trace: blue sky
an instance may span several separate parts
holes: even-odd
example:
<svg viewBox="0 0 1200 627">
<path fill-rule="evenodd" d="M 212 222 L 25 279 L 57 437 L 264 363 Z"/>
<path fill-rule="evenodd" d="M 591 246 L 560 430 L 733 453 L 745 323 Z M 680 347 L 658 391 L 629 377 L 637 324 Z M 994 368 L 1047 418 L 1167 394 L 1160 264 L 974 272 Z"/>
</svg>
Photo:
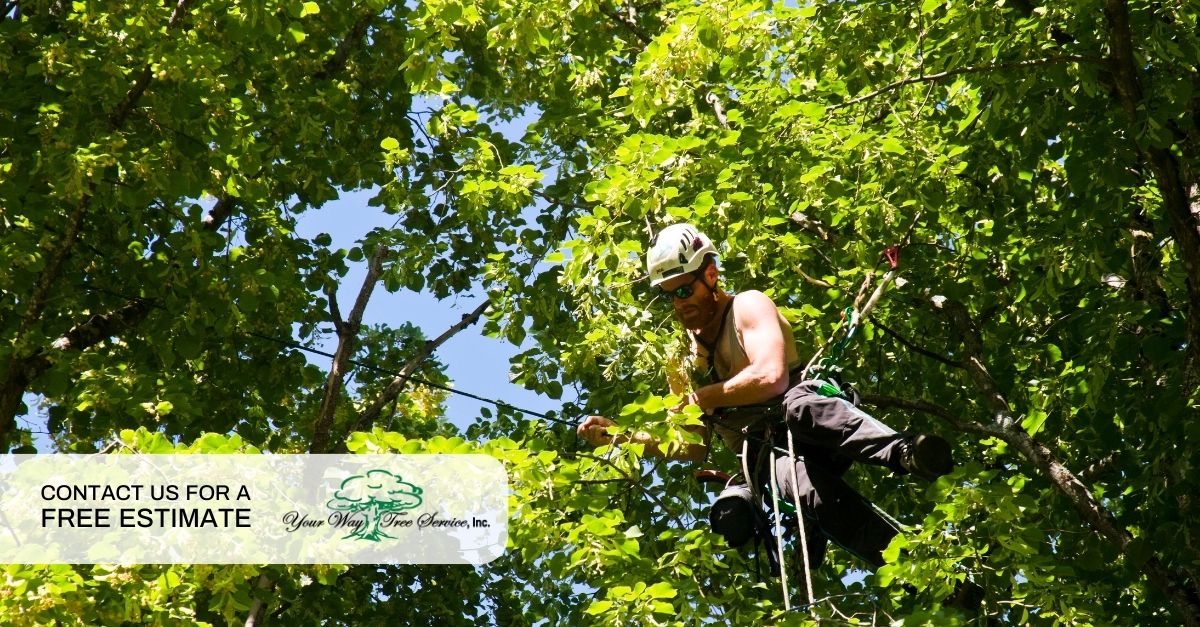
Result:
<svg viewBox="0 0 1200 627">
<path fill-rule="evenodd" d="M 435 354 L 445 365 L 455 388 L 538 412 L 560 409 L 561 402 L 531 392 L 509 381 L 509 358 L 519 350 L 506 341 L 483 336 L 481 323 L 477 323 L 449 339 Z M 440 301 L 431 295 L 407 290 L 389 293 L 380 286 L 376 288 L 364 313 L 363 323 L 398 326 L 408 321 L 419 326 L 428 338 L 435 337 L 457 322 L 479 304 L 484 291 L 477 289 L 469 296 L 451 297 Z M 345 194 L 319 209 L 306 211 L 298 216 L 297 237 L 309 238 L 327 232 L 332 238 L 332 249 L 350 248 L 374 228 L 391 226 L 397 217 L 367 204 L 374 192 L 364 191 Z M 452 394 L 446 402 L 446 415 L 450 422 L 463 428 L 474 421 L 484 403 Z M 338 294 L 339 303 L 354 303 L 365 274 L 365 262 L 351 265 L 351 271 L 342 281 Z M 325 369 L 330 366 L 326 358 L 309 356 L 310 360 Z M 330 335 L 324 348 L 331 352 L 336 345 Z"/>
</svg>

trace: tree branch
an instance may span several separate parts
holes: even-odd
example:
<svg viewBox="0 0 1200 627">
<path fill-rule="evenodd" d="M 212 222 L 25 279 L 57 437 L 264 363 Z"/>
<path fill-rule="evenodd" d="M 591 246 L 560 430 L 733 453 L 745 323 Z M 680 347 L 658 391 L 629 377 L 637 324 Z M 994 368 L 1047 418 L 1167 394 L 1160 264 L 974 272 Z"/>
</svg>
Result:
<svg viewBox="0 0 1200 627">
<path fill-rule="evenodd" d="M 364 431 L 369 429 L 378 418 L 384 408 L 398 396 L 405 386 L 409 378 L 433 352 L 451 337 L 475 322 L 485 313 L 490 306 L 490 301 L 485 301 L 469 314 L 465 314 L 459 322 L 449 328 L 434 340 L 427 341 L 419 352 L 408 360 L 400 372 L 389 384 L 381 394 L 361 415 L 351 430 L 356 431 Z"/>
<path fill-rule="evenodd" d="M 945 313 L 962 338 L 966 354 L 965 368 L 977 387 L 983 392 L 993 416 L 992 423 L 985 428 L 987 432 L 1004 441 L 1018 451 L 1065 496 L 1085 523 L 1107 540 L 1130 561 L 1130 565 L 1142 571 L 1154 586 L 1171 600 L 1188 626 L 1200 627 L 1200 607 L 1189 598 L 1189 591 L 1168 570 L 1157 557 L 1151 557 L 1140 564 L 1133 562 L 1130 549 L 1133 539 L 1132 534 L 1118 524 L 1112 514 L 1076 476 L 1059 461 L 1048 447 L 1036 441 L 1020 427 L 1012 415 L 1010 406 L 984 364 L 982 354 L 982 339 L 964 304 L 951 300 L 933 303 Z"/>
<path fill-rule="evenodd" d="M 321 405 L 314 426 L 312 439 L 309 452 L 315 454 L 328 453 L 330 446 L 330 433 L 350 360 L 355 350 L 355 345 L 365 308 L 379 279 L 382 269 L 382 265 L 388 254 L 388 249 L 381 245 L 376 251 L 369 262 L 367 272 L 348 320 L 344 321 L 336 320 L 338 343 L 327 380 Z M 331 299 L 331 305 L 336 300 Z"/>
<path fill-rule="evenodd" d="M 1071 62 L 1081 63 L 1085 62 L 1096 63 L 1103 63 L 1102 59 L 1078 55 L 1063 55 L 1009 63 L 1003 63 L 980 66 L 969 66 L 932 74 L 925 74 L 900 80 L 863 95 L 841 103 L 827 107 L 828 112 L 834 110 L 851 106 L 873 99 L 881 95 L 911 84 L 941 81 L 945 79 L 967 74 L 1012 70 Z"/>
<path fill-rule="evenodd" d="M 255 627 L 260 616 L 265 606 L 265 602 L 256 594 L 250 607 L 244 627 Z M 260 574 L 256 584 L 257 588 L 263 590 L 270 590 L 273 586 L 272 580 L 264 574 Z"/>
<path fill-rule="evenodd" d="M 924 413 L 934 416 L 942 420 L 958 431 L 988 436 L 996 435 L 995 430 L 987 425 L 973 421 L 965 421 L 959 418 L 949 409 L 928 401 L 905 399 L 888 395 L 876 394 L 863 394 L 859 397 L 863 403 L 871 405 L 879 409 L 889 409 L 893 408 Z"/>
<path fill-rule="evenodd" d="M 368 27 L 375 14 L 371 13 L 362 17 L 352 26 L 351 30 L 338 44 L 333 55 L 327 60 L 322 70 L 313 76 L 318 80 L 325 80 L 339 73 L 345 69 L 351 52 L 358 48 L 362 43 Z"/>
<path fill-rule="evenodd" d="M 93 315 L 84 323 L 73 327 L 69 332 L 52 342 L 48 348 L 44 347 L 23 359 L 15 360 L 4 384 L 2 400 L 6 403 L 4 416 L 10 416 L 6 429 L 0 429 L 0 450 L 7 450 L 8 438 L 15 426 L 16 409 L 29 383 L 48 370 L 53 364 L 54 351 L 84 350 L 110 337 L 117 335 L 123 330 L 139 323 L 146 318 L 153 305 L 150 300 L 136 299 L 114 312 Z"/>
<path fill-rule="evenodd" d="M 326 295 L 328 302 L 330 316 L 335 328 L 335 332 L 339 337 L 345 333 L 347 323 L 345 321 L 342 316 L 337 298 L 336 285 L 332 283 L 326 284 Z"/>
<path fill-rule="evenodd" d="M 1183 372 L 1183 384 L 1186 395 L 1191 396 L 1200 384 L 1200 229 L 1200 223 L 1192 212 L 1188 183 L 1177 156 L 1171 149 L 1145 145 L 1139 130 L 1148 124 L 1144 119 L 1145 106 L 1137 62 L 1134 55 L 1133 38 L 1128 9 L 1124 0 L 1107 0 L 1103 9 L 1109 27 L 1111 56 L 1109 60 L 1116 94 L 1131 124 L 1128 133 L 1150 166 L 1160 193 L 1174 239 L 1185 268 L 1188 299 L 1187 318 L 1187 344 Z"/>
<path fill-rule="evenodd" d="M 1168 297 L 1161 283 L 1159 275 L 1162 255 L 1156 244 L 1157 238 L 1153 231 L 1153 224 L 1140 207 L 1131 218 L 1128 230 L 1133 241 L 1130 247 L 1132 274 L 1128 287 L 1134 299 L 1147 301 L 1157 312 L 1159 316 L 1165 318 L 1171 313 L 1172 308 Z"/>
<path fill-rule="evenodd" d="M 18 338 L 23 337 L 41 316 L 51 288 L 57 284 L 64 264 L 79 236 L 83 219 L 89 208 L 96 189 L 96 182 L 91 180 L 87 190 L 68 219 L 68 227 L 41 274 L 33 294 L 29 300 L 17 334 Z M 42 373 L 47 366 L 39 362 L 40 348 L 32 354 L 23 354 L 20 350 L 14 351 L 3 379 L 0 383 L 0 451 L 8 451 L 9 437 L 15 428 L 16 413 L 26 388 L 32 380 L 28 375 L 32 372 Z M 123 100 L 109 116 L 110 130 L 117 130 L 123 125 L 131 111 L 143 94 L 150 80 L 151 65 L 147 64 Z M 168 29 L 177 26 L 183 17 L 188 0 L 179 0 L 168 23 Z"/>
<path fill-rule="evenodd" d="M 91 195 L 85 195 L 68 218 L 67 228 L 55 248 L 50 252 L 48 261 L 40 274 L 33 293 L 28 301 L 16 334 L 17 342 L 0 387 L 0 452 L 8 452 L 9 437 L 16 427 L 16 414 L 26 388 L 32 379 L 33 366 L 40 365 L 42 373 L 48 365 L 32 364 L 31 359 L 42 351 L 41 347 L 31 354 L 24 351 L 20 339 L 26 336 L 43 313 L 51 290 L 58 282 L 64 264 L 75 244 L 81 230 L 83 219 L 90 205 Z"/>
<path fill-rule="evenodd" d="M 976 385 L 984 394 L 990 409 L 993 413 L 993 423 L 1002 430 L 1020 429 L 1016 422 L 1006 398 L 1001 392 L 997 383 L 984 364 L 982 356 L 983 348 L 982 339 L 978 328 L 963 304 L 953 300 L 932 301 L 935 309 L 940 309 L 947 317 L 962 339 L 967 359 L 961 364 Z"/>
<path fill-rule="evenodd" d="M 948 358 L 923 348 L 907 340 L 898 333 L 882 323 L 877 319 L 873 319 L 871 322 L 908 349 L 919 354 L 954 368 L 963 368 L 963 363 Z"/>
<path fill-rule="evenodd" d="M 113 132 L 123 126 L 128 117 L 146 90 L 152 78 L 152 64 L 146 64 L 122 101 L 109 117 L 109 127 Z M 182 20 L 189 0 L 179 0 L 168 22 L 167 30 L 173 30 Z"/>
<path fill-rule="evenodd" d="M 202 220 L 202 226 L 205 230 L 214 231 L 218 230 L 228 219 L 231 215 L 236 205 L 236 201 L 233 197 L 227 196 L 222 196 L 206 214 Z"/>
<path fill-rule="evenodd" d="M 813 277 L 805 272 L 802 267 L 797 267 L 796 270 L 804 280 L 808 283 L 824 289 L 829 289 L 834 287 L 833 285 L 823 280 Z"/>
<path fill-rule="evenodd" d="M 652 37 L 642 29 L 635 23 L 622 17 L 615 9 L 600 8 L 601 13 L 626 29 L 634 35 L 643 45 L 647 45 L 652 41 Z"/>
</svg>

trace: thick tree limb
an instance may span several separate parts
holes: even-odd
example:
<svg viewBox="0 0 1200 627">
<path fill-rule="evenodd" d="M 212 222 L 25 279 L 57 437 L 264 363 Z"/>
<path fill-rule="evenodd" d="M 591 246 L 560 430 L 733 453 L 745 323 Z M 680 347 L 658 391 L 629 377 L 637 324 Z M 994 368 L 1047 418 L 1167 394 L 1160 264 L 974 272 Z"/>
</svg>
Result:
<svg viewBox="0 0 1200 627">
<path fill-rule="evenodd" d="M 152 64 L 146 64 L 122 101 L 109 116 L 109 129 L 115 131 L 122 127 L 134 108 L 145 92 L 152 78 Z M 171 30 L 178 26 L 182 20 L 189 0 L 179 0 L 168 22 L 167 29 Z"/>
<path fill-rule="evenodd" d="M 362 17 L 352 26 L 351 30 L 338 44 L 333 54 L 327 60 L 322 70 L 313 76 L 318 80 L 326 80 L 344 70 L 348 62 L 349 55 L 362 45 L 367 29 L 375 14 L 371 13 Z"/>
<path fill-rule="evenodd" d="M 138 324 L 147 317 L 152 306 L 150 301 L 138 299 L 111 313 L 93 315 L 85 322 L 72 328 L 68 333 L 23 359 L 13 360 L 0 393 L 4 413 L 0 415 L 9 418 L 0 430 L 0 450 L 7 450 L 9 436 L 15 428 L 16 411 L 28 385 L 52 366 L 55 354 L 69 350 L 81 351 L 119 333 L 126 328 Z"/>
<path fill-rule="evenodd" d="M 222 196 L 206 214 L 202 220 L 202 227 L 206 230 L 213 231 L 217 230 L 229 219 L 236 205 L 236 201 L 233 197 L 227 196 Z"/>
<path fill-rule="evenodd" d="M 52 366 L 54 351 L 83 351 L 110 337 L 116 337 L 144 321 L 154 306 L 152 300 L 136 299 L 113 311 L 101 314 L 94 314 L 51 343 L 49 347 L 51 351 L 41 348 L 23 357 L 14 357 L 11 361 L 0 391 L 0 451 L 7 447 L 7 437 L 15 426 L 16 410 L 28 385 Z M 232 210 L 234 203 L 223 197 L 210 212 L 209 216 L 216 215 L 220 206 L 222 212 Z M 210 220 L 206 219 L 202 227 L 206 230 L 217 230 L 222 225 L 224 218 Z M 78 238 L 78 228 L 77 224 L 74 234 L 69 226 L 61 241 L 65 243 Z M 45 303 L 44 295 L 31 301 Z M 150 245 L 154 250 L 161 239 Z M 32 309 L 25 311 L 27 316 Z"/>
<path fill-rule="evenodd" d="M 944 421 L 956 430 L 964 432 L 987 436 L 994 435 L 990 429 L 985 425 L 971 421 L 964 421 L 960 419 L 949 409 L 931 402 L 920 400 L 905 399 L 888 395 L 876 394 L 863 394 L 859 397 L 863 403 L 882 409 L 889 409 L 893 408 L 924 413 L 934 416 Z"/>
<path fill-rule="evenodd" d="M 1129 232 L 1133 240 L 1130 249 L 1132 269 L 1132 280 L 1128 286 L 1135 299 L 1144 299 L 1157 311 L 1160 317 L 1167 317 L 1172 309 L 1167 295 L 1160 281 L 1161 254 L 1156 243 L 1157 238 L 1153 231 L 1153 225 L 1142 209 L 1139 208 L 1131 218 Z"/>
<path fill-rule="evenodd" d="M 18 338 L 23 337 L 41 317 L 51 288 L 58 284 L 63 267 L 78 238 L 84 217 L 89 209 L 96 187 L 96 182 L 92 181 L 68 219 L 68 227 L 41 274 L 34 292 L 30 298 L 17 333 Z M 26 388 L 35 376 L 49 366 L 39 361 L 40 348 L 31 353 L 15 352 L 0 380 L 0 451 L 8 451 L 9 438 L 15 427 L 16 414 Z M 110 130 L 118 130 L 127 119 L 129 114 L 143 95 L 150 79 L 150 64 L 147 64 L 123 100 L 109 116 Z M 181 22 L 189 0 L 180 0 L 176 6 L 169 21 L 168 28 L 173 28 Z"/>
<path fill-rule="evenodd" d="M 1200 222 L 1191 210 L 1190 188 L 1177 155 L 1169 149 L 1148 145 L 1141 139 L 1145 106 L 1137 62 L 1135 58 L 1128 6 L 1124 0 L 1106 0 L 1104 11 L 1109 28 L 1111 56 L 1109 60 L 1116 94 L 1130 122 L 1129 137 L 1133 139 L 1149 165 L 1162 199 L 1172 233 L 1185 268 L 1188 299 L 1187 316 L 1187 350 L 1184 361 L 1183 384 L 1187 395 L 1192 395 L 1200 384 L 1200 229 Z"/>
<path fill-rule="evenodd" d="M 82 227 L 83 219 L 89 207 L 91 195 L 82 197 L 69 217 L 66 229 L 56 246 L 50 251 L 49 258 L 28 301 L 16 334 L 17 345 L 0 382 L 0 452 L 9 451 L 9 437 L 16 427 L 16 415 L 26 388 L 32 379 L 31 357 L 20 341 L 36 324 L 44 311 L 51 289 L 58 283 L 65 262 L 75 245 Z M 38 347 L 32 355 L 40 353 L 42 349 Z"/>
<path fill-rule="evenodd" d="M 460 321 L 449 328 L 438 337 L 425 343 L 421 350 L 406 363 L 399 373 L 389 384 L 381 394 L 360 416 L 357 422 L 353 426 L 352 431 L 365 431 L 370 429 L 381 413 L 383 409 L 397 397 L 405 387 L 409 378 L 431 354 L 447 340 L 462 330 L 476 322 L 487 310 L 490 306 L 490 302 L 485 301 L 470 313 L 464 315 Z"/>
<path fill-rule="evenodd" d="M 265 602 L 256 595 L 251 604 L 244 627 L 254 627 L 258 624 L 258 620 L 265 606 Z M 260 574 L 255 587 L 261 590 L 270 590 L 273 586 L 272 580 L 264 574 Z"/>
<path fill-rule="evenodd" d="M 594 208 L 593 206 L 573 202 L 552 196 L 540 190 L 531 190 L 532 194 L 540 198 L 553 205 L 557 205 L 568 208 L 582 210 L 590 210 Z"/>
<path fill-rule="evenodd" d="M 19 336 L 30 330 L 42 314 L 51 290 L 57 284 L 65 262 L 76 244 L 82 228 L 83 219 L 90 206 L 91 195 L 82 197 L 68 218 L 67 227 L 59 241 L 50 253 L 49 258 L 40 276 L 33 294 L 29 300 L 19 328 Z"/>
<path fill-rule="evenodd" d="M 142 321 L 153 307 L 152 301 L 138 298 L 113 312 L 93 315 L 83 324 L 72 328 L 68 333 L 54 341 L 50 346 L 55 350 L 82 350 L 92 346 L 107 338 L 115 336 L 122 330 Z"/>
<path fill-rule="evenodd" d="M 356 349 L 356 342 L 364 312 L 382 271 L 382 265 L 388 254 L 388 249 L 381 245 L 369 262 L 366 275 L 348 319 L 344 321 L 335 319 L 338 341 L 330 371 L 325 386 L 323 398 L 314 426 L 309 452 L 318 454 L 330 452 L 330 433 L 351 357 Z M 337 316 L 336 300 L 331 298 L 331 309 Z"/>
<path fill-rule="evenodd" d="M 1010 405 L 984 364 L 982 337 L 965 306 L 957 301 L 945 300 L 934 304 L 943 311 L 962 338 L 966 355 L 964 366 L 972 380 L 984 395 L 993 419 L 989 425 L 967 423 L 971 431 L 987 433 L 1003 440 L 1023 455 L 1070 503 L 1086 524 L 1108 541 L 1130 561 L 1130 565 L 1140 570 L 1152 584 L 1171 600 L 1185 623 L 1191 627 L 1200 627 L 1200 606 L 1188 596 L 1195 593 L 1196 581 L 1185 585 L 1155 556 L 1137 564 L 1131 552 L 1133 535 L 1117 523 L 1112 514 L 1076 476 L 1060 462 L 1049 448 L 1033 439 L 1013 417 Z"/>
<path fill-rule="evenodd" d="M 801 212 L 794 212 L 788 216 L 791 221 L 801 227 L 801 228 L 814 234 L 823 241 L 829 242 L 833 242 L 833 237 L 829 230 L 818 220 L 811 218 L 807 215 Z"/>
</svg>

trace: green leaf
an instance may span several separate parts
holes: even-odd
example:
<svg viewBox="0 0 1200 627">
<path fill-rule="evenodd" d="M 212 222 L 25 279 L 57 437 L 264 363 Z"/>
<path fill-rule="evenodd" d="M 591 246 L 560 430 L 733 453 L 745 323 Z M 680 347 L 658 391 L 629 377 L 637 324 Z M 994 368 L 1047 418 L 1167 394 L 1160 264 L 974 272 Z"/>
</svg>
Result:
<svg viewBox="0 0 1200 627">
<path fill-rule="evenodd" d="M 591 615 L 599 615 L 609 610 L 614 605 L 612 601 L 604 600 L 595 600 L 586 608 L 585 613 Z"/>
<path fill-rule="evenodd" d="M 320 6 L 315 2 L 308 1 L 303 3 L 301 11 L 301 17 L 305 17 L 309 15 L 315 15 L 320 13 Z"/>
<path fill-rule="evenodd" d="M 903 143 L 898 139 L 891 137 L 884 137 L 880 144 L 881 150 L 886 153 L 897 154 L 905 154 L 907 150 Z"/>
<path fill-rule="evenodd" d="M 448 23 L 456 23 L 462 16 L 462 6 L 454 2 L 448 2 L 442 5 L 441 14 L 441 19 Z"/>
<path fill-rule="evenodd" d="M 650 597 L 655 599 L 674 598 L 677 593 L 676 589 L 667 582 L 658 582 L 649 586 L 646 592 Z"/>
</svg>

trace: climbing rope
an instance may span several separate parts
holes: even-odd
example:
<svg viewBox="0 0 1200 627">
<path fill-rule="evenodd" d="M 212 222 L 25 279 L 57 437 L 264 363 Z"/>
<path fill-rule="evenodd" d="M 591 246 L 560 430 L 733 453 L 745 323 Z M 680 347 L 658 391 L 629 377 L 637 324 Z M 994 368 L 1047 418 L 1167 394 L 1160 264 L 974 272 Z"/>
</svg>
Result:
<svg viewBox="0 0 1200 627">
<path fill-rule="evenodd" d="M 522 408 L 500 400 L 488 398 L 455 388 L 430 381 L 411 375 L 406 376 L 394 370 L 381 367 L 360 360 L 350 359 L 348 363 L 357 367 L 398 378 L 402 378 L 407 382 L 442 391 L 492 405 L 500 409 L 508 409 L 547 421 L 574 427 L 574 423 L 548 414 Z M 292 349 L 332 359 L 334 355 L 330 353 L 302 345 L 297 342 L 244 330 L 240 333 L 253 337 L 277 343 Z"/>
<path fill-rule="evenodd" d="M 836 372 L 839 368 L 838 364 L 846 348 L 855 336 L 860 325 L 870 315 L 888 286 L 896 277 L 899 271 L 901 248 L 909 243 L 915 227 L 923 212 L 918 212 L 914 218 L 900 244 L 889 245 L 883 252 L 883 258 L 889 263 L 889 268 L 863 305 L 863 299 L 874 276 L 874 270 L 868 273 L 852 305 L 843 311 L 841 323 L 828 342 L 816 351 L 803 370 L 802 380 L 806 380 L 814 376 Z M 835 395 L 840 392 L 833 386 L 827 384 L 820 389 L 821 393 Z M 828 346 L 828 354 L 822 356 Z M 838 333 L 844 334 L 838 339 Z"/>
<path fill-rule="evenodd" d="M 808 605 L 811 609 L 814 603 L 814 599 L 807 533 L 800 496 L 798 473 L 796 469 L 797 460 L 792 429 L 787 428 L 788 455 L 791 461 L 789 465 L 792 484 L 792 494 L 797 516 L 797 525 L 799 532 L 799 541 L 801 545 L 801 555 L 803 571 L 805 578 Z"/>
<path fill-rule="evenodd" d="M 891 267 L 879 282 L 864 306 L 860 306 L 874 272 L 869 274 L 853 305 L 843 310 L 841 323 L 828 343 L 817 350 L 806 365 L 802 375 L 802 380 L 806 380 L 817 374 L 836 371 L 844 351 L 856 335 L 862 321 L 868 317 L 880 299 L 884 291 L 898 274 L 900 246 L 894 245 L 887 248 L 884 254 Z M 822 355 L 828 347 L 828 355 Z M 841 338 L 836 337 L 841 332 Z"/>
</svg>

